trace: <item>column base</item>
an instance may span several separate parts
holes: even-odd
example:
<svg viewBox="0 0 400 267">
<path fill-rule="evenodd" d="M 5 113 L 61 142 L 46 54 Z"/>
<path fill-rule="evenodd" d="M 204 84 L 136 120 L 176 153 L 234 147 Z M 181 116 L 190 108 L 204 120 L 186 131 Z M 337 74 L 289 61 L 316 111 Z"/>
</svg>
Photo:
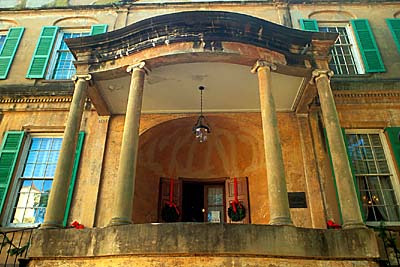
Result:
<svg viewBox="0 0 400 267">
<path fill-rule="evenodd" d="M 109 226 L 117 226 L 124 225 L 133 224 L 132 220 L 131 220 L 127 218 L 114 217 L 114 219 L 113 217 L 108 225 Z"/>
<path fill-rule="evenodd" d="M 44 222 L 40 225 L 40 229 L 53 229 L 64 228 L 64 227 L 62 223 L 52 222 Z"/>
<path fill-rule="evenodd" d="M 342 228 L 345 229 L 360 229 L 367 228 L 365 224 L 362 222 L 351 221 L 343 223 Z"/>
<path fill-rule="evenodd" d="M 293 223 L 290 218 L 286 217 L 275 217 L 277 218 L 270 219 L 270 220 L 269 224 L 272 225 L 278 225 L 293 226 Z"/>
</svg>

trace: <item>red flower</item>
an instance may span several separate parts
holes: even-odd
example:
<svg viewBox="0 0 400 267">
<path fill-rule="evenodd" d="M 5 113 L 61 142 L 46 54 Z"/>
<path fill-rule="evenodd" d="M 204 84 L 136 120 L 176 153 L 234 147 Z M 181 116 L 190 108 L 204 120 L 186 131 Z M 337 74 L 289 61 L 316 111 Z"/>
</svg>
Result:
<svg viewBox="0 0 400 267">
<path fill-rule="evenodd" d="M 332 220 L 328 220 L 327 223 L 328 230 L 329 229 L 341 229 L 341 226 L 338 224 L 337 224 L 333 221 Z"/>
<path fill-rule="evenodd" d="M 84 229 L 84 225 L 79 223 L 80 222 L 75 221 L 71 223 L 71 227 L 72 227 L 76 229 Z"/>
</svg>

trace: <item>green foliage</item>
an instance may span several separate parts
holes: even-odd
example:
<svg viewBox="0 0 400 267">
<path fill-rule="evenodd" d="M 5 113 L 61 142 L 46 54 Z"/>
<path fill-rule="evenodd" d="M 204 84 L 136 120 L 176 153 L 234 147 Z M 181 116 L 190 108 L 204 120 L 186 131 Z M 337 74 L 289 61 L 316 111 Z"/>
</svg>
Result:
<svg viewBox="0 0 400 267">
<path fill-rule="evenodd" d="M 229 218 L 233 221 L 240 221 L 244 219 L 246 215 L 246 210 L 244 206 L 240 203 L 231 203 L 229 208 L 228 209 L 228 214 Z M 234 210 L 233 205 L 236 205 L 236 213 Z"/>
</svg>

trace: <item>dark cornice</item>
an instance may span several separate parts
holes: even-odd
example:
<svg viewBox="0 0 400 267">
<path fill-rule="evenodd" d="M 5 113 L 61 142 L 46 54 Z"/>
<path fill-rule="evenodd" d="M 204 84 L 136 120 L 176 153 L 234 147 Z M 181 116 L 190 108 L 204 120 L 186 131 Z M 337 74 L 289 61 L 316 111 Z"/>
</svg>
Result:
<svg viewBox="0 0 400 267">
<path fill-rule="evenodd" d="M 208 45 L 212 45 L 212 51 L 223 51 L 222 42 L 234 42 L 256 46 L 278 52 L 285 55 L 289 65 L 295 65 L 304 64 L 304 60 L 309 58 L 313 52 L 312 41 L 318 40 L 333 44 L 337 34 L 303 31 L 290 28 L 247 15 L 237 13 L 217 11 L 188 11 L 158 16 L 146 19 L 114 31 L 93 36 L 65 40 L 78 62 L 89 63 L 99 63 L 125 56 L 154 47 L 183 42 L 193 42 L 193 48 L 203 48 L 207 51 Z M 85 54 L 85 59 L 79 56 Z"/>
</svg>

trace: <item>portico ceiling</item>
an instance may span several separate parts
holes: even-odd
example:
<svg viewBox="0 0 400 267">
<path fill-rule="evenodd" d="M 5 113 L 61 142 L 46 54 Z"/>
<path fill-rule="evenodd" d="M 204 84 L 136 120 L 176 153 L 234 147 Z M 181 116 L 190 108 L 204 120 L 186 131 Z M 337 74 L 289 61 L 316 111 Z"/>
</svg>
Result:
<svg viewBox="0 0 400 267">
<path fill-rule="evenodd" d="M 260 104 L 258 90 L 258 79 L 256 74 L 251 73 L 248 66 L 234 64 L 210 62 L 202 63 L 186 63 L 164 66 L 154 69 L 146 76 L 145 80 L 142 113 L 179 113 L 198 112 L 200 107 L 200 93 L 198 89 L 200 85 L 205 86 L 203 97 L 204 103 L 203 108 L 205 112 L 237 112 L 260 111 Z M 276 73 L 272 73 L 272 87 L 277 111 L 293 111 L 303 89 L 303 78 Z M 131 76 L 128 73 L 122 77 L 105 80 L 96 80 L 95 85 L 105 102 L 111 114 L 125 114 Z"/>
</svg>

